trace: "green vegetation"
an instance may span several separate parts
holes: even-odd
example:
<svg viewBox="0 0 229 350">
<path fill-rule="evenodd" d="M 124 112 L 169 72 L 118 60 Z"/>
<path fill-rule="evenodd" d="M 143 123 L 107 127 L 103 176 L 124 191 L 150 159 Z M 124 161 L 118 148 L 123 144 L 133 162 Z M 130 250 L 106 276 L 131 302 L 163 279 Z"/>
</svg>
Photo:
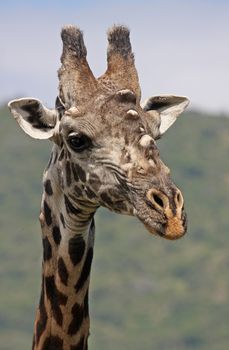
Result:
<svg viewBox="0 0 229 350">
<path fill-rule="evenodd" d="M 229 260 L 228 256 L 229 240 L 229 197 L 228 193 L 229 181 L 229 119 L 202 115 L 190 112 L 180 118 L 176 124 L 159 143 L 162 158 L 172 170 L 173 177 L 184 192 L 189 220 L 189 230 L 185 238 L 175 242 L 170 242 L 149 235 L 141 224 L 132 218 L 112 214 L 104 210 L 99 210 L 96 219 L 97 230 L 95 256 L 93 265 L 90 298 L 91 324 L 90 349 L 99 350 L 127 349 L 160 350 L 228 350 L 229 338 L 228 328 L 229 318 Z M 1 108 L 0 113 L 0 145 L 1 161 L 0 184 L 0 282 L 0 336 L 1 350 L 23 350 L 31 348 L 34 313 L 38 298 L 40 285 L 41 245 L 38 217 L 42 187 L 41 182 L 42 173 L 49 156 L 51 145 L 47 142 L 34 141 L 24 135 L 10 116 L 6 108 Z"/>
</svg>

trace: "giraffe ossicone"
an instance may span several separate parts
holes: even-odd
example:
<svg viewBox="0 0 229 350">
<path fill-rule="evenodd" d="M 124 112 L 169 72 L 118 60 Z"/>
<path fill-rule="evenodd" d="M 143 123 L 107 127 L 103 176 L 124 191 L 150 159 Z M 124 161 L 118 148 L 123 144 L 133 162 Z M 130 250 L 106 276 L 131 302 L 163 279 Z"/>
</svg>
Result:
<svg viewBox="0 0 229 350">
<path fill-rule="evenodd" d="M 89 331 L 88 292 L 91 265 L 93 257 L 94 233 L 94 216 L 98 207 L 102 206 L 117 213 L 136 216 L 151 233 L 169 239 L 178 239 L 186 233 L 187 223 L 182 194 L 172 181 L 169 170 L 161 160 L 155 140 L 161 137 L 188 105 L 189 101 L 186 97 L 167 95 L 152 97 L 141 107 L 141 93 L 129 36 L 129 30 L 122 26 L 114 26 L 108 33 L 107 71 L 100 78 L 95 78 L 86 60 L 87 51 L 84 44 L 82 32 L 75 26 L 65 26 L 62 31 L 63 50 L 59 72 L 59 95 L 54 109 L 47 109 L 38 99 L 26 98 L 11 101 L 8 106 L 20 127 L 30 136 L 37 139 L 50 139 L 53 143 L 52 153 L 43 178 L 44 190 L 42 199 L 40 219 L 43 245 L 42 282 L 41 296 L 34 327 L 33 350 L 86 350 Z"/>
</svg>

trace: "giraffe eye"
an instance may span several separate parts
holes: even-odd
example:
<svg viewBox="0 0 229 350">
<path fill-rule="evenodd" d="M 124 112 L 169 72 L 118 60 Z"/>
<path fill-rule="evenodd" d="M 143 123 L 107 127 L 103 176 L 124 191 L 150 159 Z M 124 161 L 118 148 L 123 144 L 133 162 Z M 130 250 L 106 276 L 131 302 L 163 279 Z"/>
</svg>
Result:
<svg viewBox="0 0 229 350">
<path fill-rule="evenodd" d="M 80 152 L 90 147 L 91 145 L 91 140 L 87 135 L 83 134 L 71 134 L 73 135 L 69 135 L 68 140 L 67 140 L 69 145 L 74 151 L 79 152 Z"/>
</svg>

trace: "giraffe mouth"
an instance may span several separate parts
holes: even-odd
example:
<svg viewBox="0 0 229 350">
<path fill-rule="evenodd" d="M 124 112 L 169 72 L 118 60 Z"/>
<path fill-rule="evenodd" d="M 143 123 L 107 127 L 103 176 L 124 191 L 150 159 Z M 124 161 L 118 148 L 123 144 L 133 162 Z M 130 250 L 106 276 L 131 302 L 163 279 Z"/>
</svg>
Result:
<svg viewBox="0 0 229 350">
<path fill-rule="evenodd" d="M 184 236 L 187 230 L 187 217 L 185 212 L 183 212 L 181 217 L 176 216 L 176 215 L 167 219 L 164 218 L 160 220 L 159 218 L 155 219 L 154 219 L 150 217 L 141 217 L 140 215 L 136 215 L 138 218 L 144 225 L 148 232 L 154 235 L 170 240 L 176 240 Z"/>
<path fill-rule="evenodd" d="M 157 223 L 153 225 L 145 224 L 144 225 L 148 231 L 152 234 L 156 235 L 169 240 L 176 240 L 182 237 L 183 237 L 186 232 L 186 228 L 181 224 L 183 223 L 177 222 L 175 219 L 175 222 L 170 222 L 169 220 L 168 224 L 165 225 Z"/>
</svg>

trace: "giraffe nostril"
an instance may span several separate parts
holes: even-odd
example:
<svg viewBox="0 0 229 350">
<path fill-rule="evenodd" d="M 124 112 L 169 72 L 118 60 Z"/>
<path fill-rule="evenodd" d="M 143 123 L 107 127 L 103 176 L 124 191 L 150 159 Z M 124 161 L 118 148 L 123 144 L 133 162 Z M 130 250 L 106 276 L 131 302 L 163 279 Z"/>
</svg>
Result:
<svg viewBox="0 0 229 350">
<path fill-rule="evenodd" d="M 151 204 L 153 204 L 154 208 L 158 208 L 159 211 L 164 211 L 169 206 L 169 202 L 167 197 L 162 193 L 159 191 L 155 189 L 150 189 L 147 193 L 146 195 Z"/>
<path fill-rule="evenodd" d="M 156 194 L 155 193 L 152 195 L 154 202 L 155 202 L 161 207 L 163 208 L 164 206 L 163 200 Z"/>
<path fill-rule="evenodd" d="M 177 201 L 180 202 L 181 201 L 181 197 L 179 192 L 177 195 Z"/>
<path fill-rule="evenodd" d="M 180 191 L 178 190 L 175 196 L 175 198 L 176 204 L 178 208 L 182 208 L 184 203 L 183 197 Z"/>
</svg>

